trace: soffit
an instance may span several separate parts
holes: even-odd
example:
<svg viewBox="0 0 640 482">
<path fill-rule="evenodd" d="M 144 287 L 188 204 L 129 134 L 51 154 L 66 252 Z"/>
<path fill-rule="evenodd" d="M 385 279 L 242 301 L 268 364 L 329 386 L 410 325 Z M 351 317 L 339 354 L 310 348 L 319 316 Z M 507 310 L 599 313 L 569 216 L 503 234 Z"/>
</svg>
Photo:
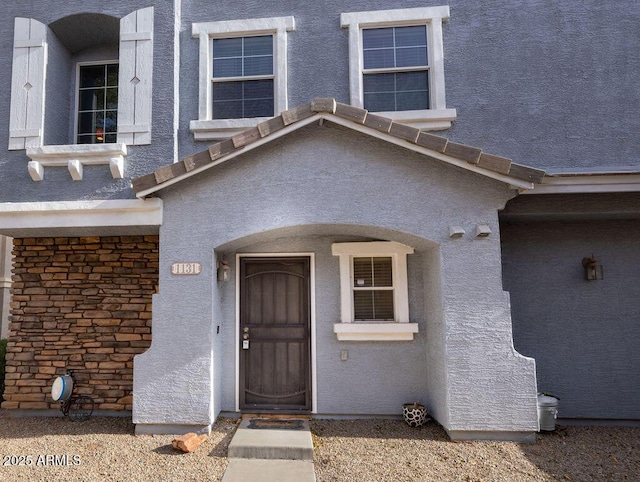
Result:
<svg viewBox="0 0 640 482">
<path fill-rule="evenodd" d="M 502 222 L 570 221 L 609 220 L 640 219 L 640 192 L 584 192 L 580 193 L 544 193 L 536 195 L 519 196 L 510 200 L 499 214 Z"/>
<path fill-rule="evenodd" d="M 119 33 L 120 21 L 119 19 L 108 15 L 95 13 L 83 13 L 64 17 L 50 24 L 49 27 L 60 41 L 72 54 L 80 51 L 97 47 L 102 47 L 112 45 L 117 46 L 119 41 Z"/>
</svg>

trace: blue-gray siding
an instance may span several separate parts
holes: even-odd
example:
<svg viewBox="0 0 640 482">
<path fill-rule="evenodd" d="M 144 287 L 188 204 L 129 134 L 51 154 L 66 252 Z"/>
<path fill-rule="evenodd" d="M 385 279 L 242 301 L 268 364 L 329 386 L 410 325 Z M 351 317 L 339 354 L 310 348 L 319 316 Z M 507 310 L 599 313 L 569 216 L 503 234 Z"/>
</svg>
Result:
<svg viewBox="0 0 640 482">
<path fill-rule="evenodd" d="M 502 223 L 502 237 L 504 286 L 511 294 L 512 316 L 515 348 L 522 354 L 536 358 L 538 389 L 560 397 L 559 418 L 580 418 L 640 419 L 640 355 L 640 224 L 638 219 L 602 220 L 593 219 L 584 221 L 531 222 Z M 585 281 L 581 259 L 593 254 L 604 267 L 604 280 Z"/>
</svg>

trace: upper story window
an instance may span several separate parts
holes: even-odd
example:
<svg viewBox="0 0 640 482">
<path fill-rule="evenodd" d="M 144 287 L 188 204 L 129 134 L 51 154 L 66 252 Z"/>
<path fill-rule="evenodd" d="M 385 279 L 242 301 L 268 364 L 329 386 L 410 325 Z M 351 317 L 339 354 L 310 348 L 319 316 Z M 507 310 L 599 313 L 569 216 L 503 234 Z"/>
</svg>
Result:
<svg viewBox="0 0 640 482">
<path fill-rule="evenodd" d="M 287 32 L 295 29 L 294 17 L 273 17 L 269 18 L 196 23 L 192 27 L 192 36 L 199 39 L 199 89 L 198 120 L 191 120 L 190 127 L 196 140 L 211 140 L 227 138 L 274 116 L 287 109 Z"/>
<path fill-rule="evenodd" d="M 456 115 L 455 109 L 446 109 L 442 29 L 442 22 L 449 18 L 449 7 L 444 6 L 380 11 L 342 13 L 341 26 L 349 28 L 350 95 L 352 104 L 419 128 L 435 130 L 449 128 Z"/>
<path fill-rule="evenodd" d="M 384 111 L 400 111 L 429 108 L 429 93 L 426 26 L 406 26 L 400 27 L 366 29 L 362 30 L 363 46 L 363 86 L 364 108 L 375 112 Z"/>
<path fill-rule="evenodd" d="M 117 139 L 118 85 L 118 63 L 108 63 L 104 64 L 78 65 L 78 99 L 77 130 L 76 143 L 81 144 L 115 143 Z"/>
<path fill-rule="evenodd" d="M 96 139 L 100 121 L 107 137 L 103 137 L 103 142 L 116 142 L 124 144 L 150 144 L 151 138 L 152 73 L 153 69 L 153 6 L 132 12 L 121 19 L 98 13 L 83 13 L 61 18 L 47 26 L 34 19 L 16 17 L 14 29 L 9 150 L 101 142 Z M 91 63 L 103 66 L 103 73 L 89 67 L 81 67 L 81 75 L 76 74 L 78 66 Z M 115 56 L 119 65 L 108 67 Z M 76 96 L 68 87 L 75 85 Z M 113 122 L 117 111 L 117 129 Z M 102 98 L 97 91 L 102 89 Z"/>
<path fill-rule="evenodd" d="M 123 178 L 126 145 L 151 144 L 154 7 L 147 7 L 133 12 L 120 19 L 99 13 L 83 13 L 64 17 L 48 25 L 31 18 L 15 18 L 14 32 L 9 137 L 9 150 L 25 149 L 30 161 L 27 169 L 35 182 L 44 180 L 44 166 L 67 166 L 73 180 L 83 180 L 83 166 L 95 164 L 108 164 L 113 178 Z"/>
<path fill-rule="evenodd" d="M 228 119 L 272 116 L 274 112 L 273 35 L 261 36 L 213 39 L 213 57 L 212 100 L 213 104 L 212 115 L 214 119 Z"/>
</svg>

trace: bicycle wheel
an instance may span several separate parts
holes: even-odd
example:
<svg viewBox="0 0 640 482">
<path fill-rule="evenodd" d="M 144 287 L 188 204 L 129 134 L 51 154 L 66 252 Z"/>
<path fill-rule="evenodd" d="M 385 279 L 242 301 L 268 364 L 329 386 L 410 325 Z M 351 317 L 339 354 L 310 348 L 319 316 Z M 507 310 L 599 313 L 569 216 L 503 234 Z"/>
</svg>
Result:
<svg viewBox="0 0 640 482">
<path fill-rule="evenodd" d="M 69 406 L 68 412 L 68 416 L 70 420 L 75 422 L 87 420 L 92 414 L 94 407 L 94 402 L 92 398 L 86 395 L 81 395 L 71 399 Z"/>
</svg>

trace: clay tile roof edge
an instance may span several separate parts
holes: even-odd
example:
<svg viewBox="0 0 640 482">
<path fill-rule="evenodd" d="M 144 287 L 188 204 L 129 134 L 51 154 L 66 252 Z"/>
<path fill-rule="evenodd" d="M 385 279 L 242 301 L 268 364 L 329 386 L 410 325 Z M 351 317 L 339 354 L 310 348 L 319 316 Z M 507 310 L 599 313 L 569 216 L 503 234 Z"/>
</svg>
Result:
<svg viewBox="0 0 640 482">
<path fill-rule="evenodd" d="M 332 98 L 315 98 L 311 103 L 292 108 L 269 120 L 245 130 L 232 138 L 213 144 L 206 150 L 186 157 L 180 162 L 158 168 L 152 173 L 133 179 L 132 186 L 138 197 L 143 197 L 229 159 L 322 118 L 435 158 L 493 178 L 523 189 L 531 189 L 535 183 L 541 183 L 545 175 L 545 171 L 514 163 L 509 159 L 483 152 L 478 148 L 454 142 L 426 131 L 423 131 L 375 114 L 369 114 L 367 110 L 338 102 Z"/>
</svg>

